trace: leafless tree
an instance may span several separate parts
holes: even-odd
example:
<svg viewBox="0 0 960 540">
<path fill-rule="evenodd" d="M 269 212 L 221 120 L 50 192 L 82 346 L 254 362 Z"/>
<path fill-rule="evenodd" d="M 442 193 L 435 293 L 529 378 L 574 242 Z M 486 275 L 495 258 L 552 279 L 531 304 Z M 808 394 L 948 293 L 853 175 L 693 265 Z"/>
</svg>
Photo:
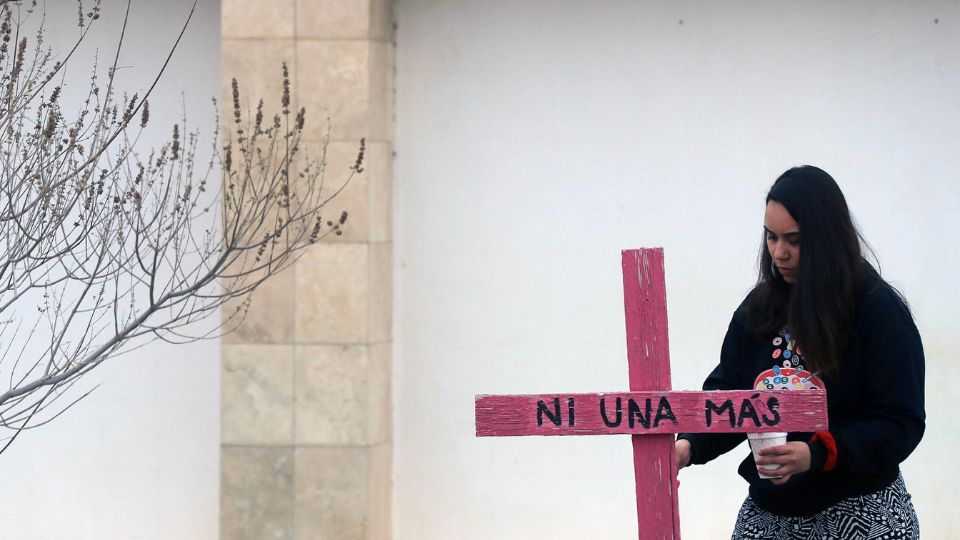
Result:
<svg viewBox="0 0 960 540">
<path fill-rule="evenodd" d="M 43 45 L 43 27 L 28 40 L 23 22 L 40 7 L 27 1 L 0 4 L 0 252 L 0 427 L 7 429 L 0 453 L 25 429 L 46 424 L 90 391 L 82 386 L 70 391 L 84 376 L 109 358 L 129 352 L 153 340 L 182 343 L 227 332 L 243 319 L 250 293 L 267 278 L 291 266 L 306 247 L 330 234 L 340 234 L 346 213 L 327 221 L 323 207 L 362 169 L 363 141 L 356 161 L 335 186 L 325 186 L 326 146 L 312 159 L 301 145 L 306 113 L 292 109 L 287 68 L 278 73 L 278 92 L 282 92 L 282 110 L 273 116 L 265 112 L 262 99 L 252 111 L 242 106 L 237 81 L 233 82 L 233 103 L 222 130 L 205 138 L 187 128 L 185 117 L 173 122 L 166 144 L 144 152 L 136 144 L 150 121 L 148 98 L 157 80 L 141 95 L 120 95 L 113 83 L 127 18 L 111 64 L 104 70 L 94 68 L 82 107 L 69 111 L 62 102 L 65 68 L 101 13 L 99 0 L 85 10 L 78 0 L 80 36 L 61 60 Z M 242 300 L 220 319 L 210 317 L 230 299 Z"/>
</svg>

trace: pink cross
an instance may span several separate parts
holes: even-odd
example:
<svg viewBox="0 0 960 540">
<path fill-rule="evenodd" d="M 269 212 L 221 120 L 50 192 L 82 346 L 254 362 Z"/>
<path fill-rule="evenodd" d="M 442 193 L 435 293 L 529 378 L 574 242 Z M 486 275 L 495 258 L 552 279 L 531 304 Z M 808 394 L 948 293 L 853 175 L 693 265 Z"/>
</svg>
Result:
<svg viewBox="0 0 960 540">
<path fill-rule="evenodd" d="M 580 435 L 631 434 L 633 448 L 639 540 L 680 540 L 677 488 L 677 466 L 674 454 L 674 434 L 680 432 L 814 432 L 828 429 L 825 391 L 671 391 L 663 253 L 661 248 L 622 251 L 622 260 L 630 392 L 583 394 L 479 395 L 475 397 L 476 436 Z"/>
</svg>

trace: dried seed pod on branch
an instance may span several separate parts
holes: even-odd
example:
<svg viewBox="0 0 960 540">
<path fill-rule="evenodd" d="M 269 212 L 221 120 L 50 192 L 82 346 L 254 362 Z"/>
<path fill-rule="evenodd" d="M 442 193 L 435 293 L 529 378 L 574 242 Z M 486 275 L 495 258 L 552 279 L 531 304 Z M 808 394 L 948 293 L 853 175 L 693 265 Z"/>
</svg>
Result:
<svg viewBox="0 0 960 540">
<path fill-rule="evenodd" d="M 270 116 L 261 100 L 253 111 L 243 107 L 239 85 L 234 81 L 230 121 L 207 137 L 188 127 L 185 115 L 171 123 L 165 144 L 145 151 L 136 144 L 145 130 L 165 120 L 147 104 L 157 80 L 143 94 L 119 95 L 113 84 L 130 5 L 111 66 L 102 71 L 95 68 L 80 108 L 63 104 L 64 71 L 100 14 L 99 1 L 85 9 L 78 0 L 80 36 L 62 59 L 44 46 L 42 24 L 32 40 L 23 37 L 25 20 L 37 9 L 36 2 L 0 2 L 0 239 L 0 427 L 7 430 L 0 452 L 23 430 L 45 424 L 88 393 L 81 385 L 70 391 L 84 376 L 107 359 L 125 354 L 156 339 L 180 344 L 222 334 L 239 324 L 249 305 L 249 295 L 265 280 L 291 266 L 306 247 L 330 234 L 340 234 L 347 215 L 327 216 L 323 209 L 363 167 L 363 144 L 351 170 L 333 172 L 339 181 L 326 184 L 326 140 L 318 156 L 309 157 L 301 143 L 306 117 L 305 110 L 292 111 L 286 65 L 278 75 L 277 89 L 282 95 L 282 110 Z M 220 318 L 213 317 L 226 302 L 241 299 Z M 171 60 L 174 44 L 157 79 Z"/>
</svg>

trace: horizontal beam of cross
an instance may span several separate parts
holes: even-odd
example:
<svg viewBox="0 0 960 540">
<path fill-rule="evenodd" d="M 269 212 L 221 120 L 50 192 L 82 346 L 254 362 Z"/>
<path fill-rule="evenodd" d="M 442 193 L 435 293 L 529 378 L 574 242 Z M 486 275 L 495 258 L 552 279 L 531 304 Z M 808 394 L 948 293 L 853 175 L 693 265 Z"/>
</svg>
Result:
<svg viewBox="0 0 960 540">
<path fill-rule="evenodd" d="M 814 432 L 828 429 L 826 392 L 820 390 L 800 391 L 765 391 L 738 390 L 734 391 L 691 391 L 516 395 L 479 395 L 475 397 L 476 436 L 594 435 L 615 434 L 649 435 L 685 432 L 717 433 L 752 432 Z"/>
</svg>

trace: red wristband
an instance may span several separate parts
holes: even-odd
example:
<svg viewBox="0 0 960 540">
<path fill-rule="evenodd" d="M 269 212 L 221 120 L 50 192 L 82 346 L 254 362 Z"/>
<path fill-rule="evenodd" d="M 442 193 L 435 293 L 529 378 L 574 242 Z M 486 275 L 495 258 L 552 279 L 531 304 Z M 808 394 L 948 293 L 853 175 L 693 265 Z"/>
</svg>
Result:
<svg viewBox="0 0 960 540">
<path fill-rule="evenodd" d="M 836 443 L 832 435 L 829 431 L 822 431 L 814 434 L 810 441 L 813 442 L 819 442 L 823 445 L 827 452 L 822 471 L 827 472 L 831 471 L 837 466 L 837 450 Z"/>
</svg>

